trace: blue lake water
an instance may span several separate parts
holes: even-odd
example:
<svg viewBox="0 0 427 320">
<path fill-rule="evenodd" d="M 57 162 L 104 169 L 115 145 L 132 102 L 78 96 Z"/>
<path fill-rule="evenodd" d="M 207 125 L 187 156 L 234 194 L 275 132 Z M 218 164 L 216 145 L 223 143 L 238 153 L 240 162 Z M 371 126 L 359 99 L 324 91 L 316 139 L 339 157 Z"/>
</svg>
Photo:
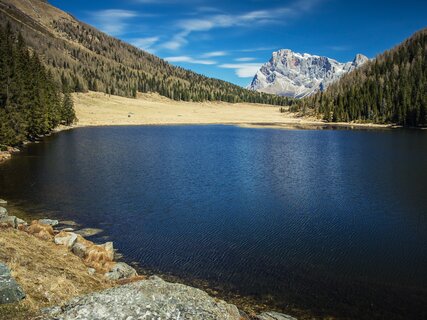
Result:
<svg viewBox="0 0 427 320">
<path fill-rule="evenodd" d="M 157 273 L 174 275 L 186 282 L 201 281 L 224 295 L 249 297 L 271 309 L 284 310 L 298 315 L 301 309 L 318 316 L 359 319 L 424 319 L 427 314 L 427 132 L 403 130 L 368 131 L 360 130 L 297 130 L 253 129 L 228 126 L 148 126 L 83 128 L 62 132 L 46 139 L 42 143 L 29 145 L 11 160 L 0 165 L 0 196 L 28 210 L 55 218 L 73 220 L 87 227 L 101 228 L 105 231 L 91 239 L 104 242 L 107 235 L 128 262 L 135 261 L 143 269 Z"/>
</svg>

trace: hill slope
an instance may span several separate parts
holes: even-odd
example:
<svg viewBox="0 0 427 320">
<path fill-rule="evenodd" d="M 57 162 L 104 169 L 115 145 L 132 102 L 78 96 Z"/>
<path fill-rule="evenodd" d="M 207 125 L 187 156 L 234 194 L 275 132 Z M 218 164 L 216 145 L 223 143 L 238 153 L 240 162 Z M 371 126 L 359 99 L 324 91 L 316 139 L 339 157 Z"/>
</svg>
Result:
<svg viewBox="0 0 427 320">
<path fill-rule="evenodd" d="M 344 76 L 337 82 L 333 84 L 325 91 L 300 101 L 292 108 L 304 111 L 312 109 L 329 121 L 366 121 L 378 123 L 394 123 L 406 126 L 427 126 L 427 28 L 418 32 L 394 48 L 378 56 L 375 60 L 367 62 L 364 66 Z"/>
<path fill-rule="evenodd" d="M 0 24 L 4 25 L 10 23 L 13 30 L 21 32 L 27 44 L 42 56 L 43 62 L 50 67 L 55 78 L 76 91 L 94 90 L 124 96 L 136 96 L 136 92 L 157 92 L 172 99 L 190 101 L 220 100 L 230 102 L 253 102 L 283 105 L 287 103 L 286 99 L 269 95 L 252 92 L 227 82 L 206 77 L 184 69 L 172 66 L 163 60 L 155 56 L 105 34 L 41 0 L 0 0 Z"/>
</svg>

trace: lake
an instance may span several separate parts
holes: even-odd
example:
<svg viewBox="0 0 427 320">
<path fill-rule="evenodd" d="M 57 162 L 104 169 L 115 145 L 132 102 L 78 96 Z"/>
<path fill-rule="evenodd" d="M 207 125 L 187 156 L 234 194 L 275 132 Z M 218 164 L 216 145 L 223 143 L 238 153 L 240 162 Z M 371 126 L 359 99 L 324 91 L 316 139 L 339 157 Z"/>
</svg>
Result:
<svg viewBox="0 0 427 320">
<path fill-rule="evenodd" d="M 34 213 L 77 222 L 86 227 L 100 228 L 105 231 L 90 239 L 101 242 L 111 240 L 127 262 L 137 262 L 141 270 L 178 277 L 182 282 L 209 286 L 223 296 L 247 298 L 267 307 L 292 313 L 355 319 L 421 319 L 426 317 L 427 291 L 427 132 L 412 130 L 297 130 L 259 129 L 212 125 L 208 126 L 153 126 L 80 128 L 56 134 L 37 144 L 30 144 L 11 160 L 0 165 L 0 197 Z"/>
</svg>

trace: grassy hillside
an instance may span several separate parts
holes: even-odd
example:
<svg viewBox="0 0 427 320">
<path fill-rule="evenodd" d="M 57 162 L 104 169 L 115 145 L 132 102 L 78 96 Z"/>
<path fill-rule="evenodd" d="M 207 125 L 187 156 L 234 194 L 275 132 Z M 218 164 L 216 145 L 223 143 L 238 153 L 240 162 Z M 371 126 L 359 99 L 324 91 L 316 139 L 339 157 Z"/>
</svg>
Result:
<svg viewBox="0 0 427 320">
<path fill-rule="evenodd" d="M 324 92 L 299 101 L 293 108 L 300 111 L 308 112 L 314 109 L 316 113 L 323 116 L 326 120 L 335 122 L 340 121 L 351 121 L 385 123 L 393 123 L 406 126 L 427 126 L 427 29 L 423 29 L 412 36 L 396 47 L 380 55 L 357 70 L 344 76 L 336 83 L 332 85 Z"/>
<path fill-rule="evenodd" d="M 124 96 L 136 96 L 136 92 L 157 92 L 164 96 L 177 100 L 194 101 L 204 101 L 251 102 L 284 105 L 288 104 L 288 99 L 247 90 L 227 82 L 206 77 L 185 69 L 173 66 L 161 59 L 99 31 L 95 28 L 79 21 L 70 15 L 40 0 L 0 0 L 0 23 L 4 25 L 9 22 L 14 30 L 21 32 L 27 44 L 42 56 L 42 60 L 51 70 L 53 75 L 56 79 L 77 92 L 92 90 Z"/>
</svg>

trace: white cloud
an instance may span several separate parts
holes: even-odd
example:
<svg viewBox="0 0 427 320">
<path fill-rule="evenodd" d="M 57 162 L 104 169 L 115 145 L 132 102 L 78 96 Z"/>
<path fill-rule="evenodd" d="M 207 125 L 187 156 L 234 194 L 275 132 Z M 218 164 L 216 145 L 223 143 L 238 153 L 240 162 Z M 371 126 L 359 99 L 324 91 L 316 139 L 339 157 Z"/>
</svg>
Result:
<svg viewBox="0 0 427 320">
<path fill-rule="evenodd" d="M 235 70 L 235 73 L 238 77 L 243 78 L 250 78 L 254 76 L 260 68 L 262 65 L 262 63 L 239 63 L 235 64 L 225 64 L 219 65 L 220 68 L 233 69 Z"/>
<path fill-rule="evenodd" d="M 180 30 L 171 40 L 162 45 L 163 47 L 169 49 L 174 50 L 178 49 L 188 43 L 187 37 L 193 32 L 199 32 L 208 31 L 215 28 L 226 28 L 238 26 L 243 27 L 251 27 L 255 25 L 264 24 L 279 23 L 283 24 L 285 18 L 295 18 L 304 14 L 309 11 L 319 2 L 325 0 L 299 0 L 288 6 L 265 10 L 259 10 L 238 14 L 216 14 L 195 19 L 188 19 L 182 20 L 177 23 L 177 26 Z"/>
<path fill-rule="evenodd" d="M 254 52 L 265 51 L 269 51 L 277 49 L 277 47 L 254 47 L 256 48 L 243 49 L 237 50 L 240 52 Z"/>
<path fill-rule="evenodd" d="M 135 46 L 141 49 L 143 49 L 145 50 L 150 48 L 151 46 L 159 41 L 159 37 L 149 37 L 145 38 L 135 38 L 130 40 L 130 43 Z"/>
<path fill-rule="evenodd" d="M 228 55 L 228 52 L 224 51 L 214 51 L 212 52 L 208 52 L 203 54 L 202 57 L 205 58 L 219 57 Z"/>
<path fill-rule="evenodd" d="M 236 58 L 235 61 L 242 62 L 247 62 L 256 60 L 256 58 L 250 57 L 243 57 L 239 58 Z"/>
<path fill-rule="evenodd" d="M 195 64 L 210 65 L 216 64 L 216 62 L 211 60 L 194 59 L 194 58 L 187 56 L 176 56 L 172 57 L 167 57 L 163 59 L 165 60 L 172 63 L 175 62 L 183 62 Z"/>
<path fill-rule="evenodd" d="M 185 32 L 181 32 L 181 33 L 176 34 L 172 39 L 162 44 L 161 47 L 163 47 L 170 50 L 177 50 L 188 42 L 186 38 L 187 35 L 189 35 Z"/>
<path fill-rule="evenodd" d="M 116 35 L 121 34 L 128 26 L 126 20 L 138 16 L 138 13 L 133 11 L 128 10 L 114 9 L 108 9 L 106 10 L 102 10 L 91 13 L 94 24 L 98 27 L 103 31 L 109 34 Z"/>
<path fill-rule="evenodd" d="M 332 46 L 328 46 L 327 48 L 334 51 L 347 51 L 351 49 L 349 46 L 341 45 L 336 45 Z"/>
</svg>

